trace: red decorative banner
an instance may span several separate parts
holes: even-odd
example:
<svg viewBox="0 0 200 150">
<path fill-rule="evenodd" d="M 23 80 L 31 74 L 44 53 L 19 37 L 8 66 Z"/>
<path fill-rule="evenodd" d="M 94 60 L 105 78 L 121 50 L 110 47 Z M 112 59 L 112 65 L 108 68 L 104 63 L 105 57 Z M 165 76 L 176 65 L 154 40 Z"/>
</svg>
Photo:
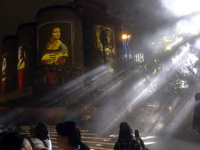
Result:
<svg viewBox="0 0 200 150">
<path fill-rule="evenodd" d="M 18 72 L 18 79 L 20 91 L 22 89 L 23 77 L 23 72 Z"/>
<path fill-rule="evenodd" d="M 2 83 L 2 92 L 4 95 L 5 89 L 5 80 L 3 80 Z"/>
</svg>

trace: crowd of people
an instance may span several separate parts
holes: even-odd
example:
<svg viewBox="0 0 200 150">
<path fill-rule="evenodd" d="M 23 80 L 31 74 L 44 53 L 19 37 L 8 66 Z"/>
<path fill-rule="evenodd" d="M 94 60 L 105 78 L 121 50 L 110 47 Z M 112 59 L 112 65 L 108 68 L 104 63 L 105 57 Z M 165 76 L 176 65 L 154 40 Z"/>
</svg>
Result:
<svg viewBox="0 0 200 150">
<path fill-rule="evenodd" d="M 50 130 L 48 125 L 44 123 L 39 123 L 39 124 L 34 127 L 35 126 L 30 126 L 30 136 L 25 135 L 27 134 L 22 134 L 22 132 L 24 132 L 20 126 L 16 126 L 14 129 L 13 126 L 9 127 L 6 129 L 3 130 L 5 131 L 0 130 L 0 150 L 52 150 L 52 144 L 50 134 Z M 60 149 L 67 150 L 89 150 L 89 147 L 83 143 L 82 144 L 81 137 L 80 129 L 79 127 L 75 122 L 71 121 L 67 121 L 63 123 L 59 123 L 56 125 L 57 137 L 57 145 Z M 130 124 L 127 122 L 121 122 L 119 126 L 119 134 L 117 142 L 114 145 L 113 149 L 116 150 L 148 150 L 145 145 L 137 130 L 135 130 L 135 134 L 134 136 L 134 131 Z M 200 116 L 200 104 L 198 103 L 198 104 L 194 109 L 193 123 L 192 125 L 193 129 L 199 133 L 200 133 L 200 122 L 199 124 Z M 195 100 L 198 102 L 200 101 L 200 93 L 195 94 Z"/>
<path fill-rule="evenodd" d="M 6 129 L 0 133 L 0 150 L 52 150 L 52 145 L 50 137 L 50 131 L 48 125 L 44 123 L 39 123 L 38 125 L 33 128 L 30 128 L 30 136 L 26 135 L 25 133 L 20 126 L 11 126 Z"/>
<path fill-rule="evenodd" d="M 34 127 L 32 125 L 29 131 L 30 132 L 30 136 L 25 135 L 27 134 L 22 134 L 22 129 L 20 128 L 16 128 L 15 130 L 11 130 L 1 131 L 0 136 L 0 150 L 52 150 L 52 144 L 50 136 L 50 130 L 48 125 L 44 123 L 39 123 L 38 125 Z M 57 145 L 60 149 L 67 150 L 89 150 L 89 147 L 83 143 L 82 144 L 81 137 L 80 129 L 79 127 L 75 122 L 71 121 L 67 121 L 63 123 L 59 123 L 56 125 L 57 137 Z M 118 140 L 115 144 L 114 146 L 114 150 L 148 150 L 145 146 L 145 145 L 139 134 L 134 136 L 133 133 L 133 129 L 129 123 L 125 122 L 121 122 L 119 128 L 119 135 Z"/>
</svg>

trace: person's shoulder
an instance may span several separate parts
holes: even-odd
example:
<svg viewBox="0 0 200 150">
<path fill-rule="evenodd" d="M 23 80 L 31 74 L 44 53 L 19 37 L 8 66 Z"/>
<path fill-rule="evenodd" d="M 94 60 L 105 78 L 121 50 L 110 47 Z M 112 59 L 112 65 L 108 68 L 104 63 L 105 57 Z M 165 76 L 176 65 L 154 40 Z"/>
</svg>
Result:
<svg viewBox="0 0 200 150">
<path fill-rule="evenodd" d="M 120 149 L 126 145 L 130 147 L 131 149 L 136 150 L 140 150 L 140 145 L 137 140 L 123 140 L 121 141 L 117 141 L 114 146 L 114 149 L 116 150 Z"/>
<path fill-rule="evenodd" d="M 200 109 L 200 103 L 196 105 L 195 108 L 196 109 Z"/>
<path fill-rule="evenodd" d="M 131 140 L 121 140 L 116 142 L 115 144 L 118 145 L 116 144 L 127 143 L 134 143 L 138 144 L 138 141 L 133 139 Z"/>
<path fill-rule="evenodd" d="M 48 148 L 44 146 L 43 142 L 38 138 L 31 138 L 32 144 L 33 142 L 34 150 L 48 150 Z"/>
<path fill-rule="evenodd" d="M 60 45 L 61 48 L 64 49 L 68 49 L 66 45 L 62 42 Z"/>
<path fill-rule="evenodd" d="M 134 142 L 138 142 L 138 140 L 134 139 L 130 141 Z"/>
<path fill-rule="evenodd" d="M 56 42 L 59 46 L 60 45 L 63 43 L 61 40 L 57 40 Z"/>
<path fill-rule="evenodd" d="M 138 144 L 140 143 L 136 140 L 134 139 L 128 142 L 130 142 L 131 143 Z"/>
</svg>

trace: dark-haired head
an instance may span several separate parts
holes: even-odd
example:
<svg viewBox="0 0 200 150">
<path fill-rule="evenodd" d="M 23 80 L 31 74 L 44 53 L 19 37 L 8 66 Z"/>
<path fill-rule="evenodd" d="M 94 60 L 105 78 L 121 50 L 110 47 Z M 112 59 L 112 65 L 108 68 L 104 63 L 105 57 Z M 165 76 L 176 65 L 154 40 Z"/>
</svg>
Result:
<svg viewBox="0 0 200 150">
<path fill-rule="evenodd" d="M 81 138 L 80 129 L 78 125 L 75 122 L 71 121 L 66 121 L 65 123 L 61 123 L 57 124 L 56 129 L 56 130 L 58 134 L 58 136 L 61 136 L 63 138 L 67 138 L 67 142 L 64 144 L 68 144 L 70 146 L 68 147 L 76 148 L 85 149 L 89 149 L 88 147 L 81 142 Z"/>
<path fill-rule="evenodd" d="M 56 25 L 51 25 L 48 29 L 48 33 L 47 33 L 49 38 L 53 37 L 52 36 L 53 30 L 57 28 L 58 29 L 59 29 L 61 33 L 61 30 L 60 26 L 55 24 Z"/>
<path fill-rule="evenodd" d="M 120 128 L 119 132 L 119 136 L 118 141 L 120 140 L 133 139 L 133 135 L 131 134 L 133 134 L 133 130 L 129 123 L 125 122 L 121 122 L 119 128 Z"/>
<path fill-rule="evenodd" d="M 33 145 L 31 141 L 27 136 L 19 134 L 19 132 L 13 131 L 9 132 L 7 131 L 3 131 L 5 132 L 1 133 L 0 144 L 0 150 L 21 150 L 23 148 L 26 150 L 33 150 Z"/>
<path fill-rule="evenodd" d="M 33 137 L 38 138 L 42 140 L 49 139 L 50 138 L 49 133 L 50 135 L 50 131 L 48 125 L 44 123 L 39 123 L 35 128 L 35 136 Z"/>
<path fill-rule="evenodd" d="M 78 126 L 75 122 L 70 121 L 66 121 L 68 122 L 62 123 L 57 124 L 56 129 L 58 134 L 59 134 L 64 137 L 68 137 L 68 138 L 70 145 L 74 147 L 75 146 L 76 146 L 80 145 L 81 139 L 80 130 Z"/>
</svg>

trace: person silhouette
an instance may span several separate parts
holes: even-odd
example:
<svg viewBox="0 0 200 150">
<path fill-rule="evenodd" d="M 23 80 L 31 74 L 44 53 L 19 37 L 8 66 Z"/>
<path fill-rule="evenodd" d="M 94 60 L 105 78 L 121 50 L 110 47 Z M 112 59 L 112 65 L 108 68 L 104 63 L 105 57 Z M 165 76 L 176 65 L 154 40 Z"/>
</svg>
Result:
<svg viewBox="0 0 200 150">
<path fill-rule="evenodd" d="M 138 134 L 138 135 L 133 136 L 133 131 L 134 131 L 130 124 L 127 122 L 121 122 L 119 126 L 119 136 L 117 141 L 114 146 L 114 150 L 142 150 L 140 149 L 144 150 L 148 150 L 145 146 L 145 145 L 142 139 L 139 135 L 139 131 Z"/>
<path fill-rule="evenodd" d="M 0 138 L 0 150 L 33 150 L 33 144 L 30 138 L 25 135 L 18 133 L 20 132 L 14 131 L 5 131 L 1 133 Z"/>
<path fill-rule="evenodd" d="M 81 142 L 81 135 L 80 130 L 78 126 L 75 122 L 71 121 L 67 121 L 64 123 L 60 123 L 56 125 L 57 137 L 57 141 L 58 147 L 64 150 L 89 150 L 88 146 Z"/>
<path fill-rule="evenodd" d="M 48 148 L 48 150 L 52 150 L 52 144 L 50 136 L 50 130 L 48 125 L 44 123 L 40 123 L 35 127 L 34 132 L 34 138 L 38 138 L 39 139 L 43 142 L 44 146 Z"/>
<path fill-rule="evenodd" d="M 195 100 L 197 103 L 197 104 L 194 109 L 193 119 L 192 128 L 198 133 L 200 133 L 200 93 L 196 93 L 195 96 Z"/>
</svg>

